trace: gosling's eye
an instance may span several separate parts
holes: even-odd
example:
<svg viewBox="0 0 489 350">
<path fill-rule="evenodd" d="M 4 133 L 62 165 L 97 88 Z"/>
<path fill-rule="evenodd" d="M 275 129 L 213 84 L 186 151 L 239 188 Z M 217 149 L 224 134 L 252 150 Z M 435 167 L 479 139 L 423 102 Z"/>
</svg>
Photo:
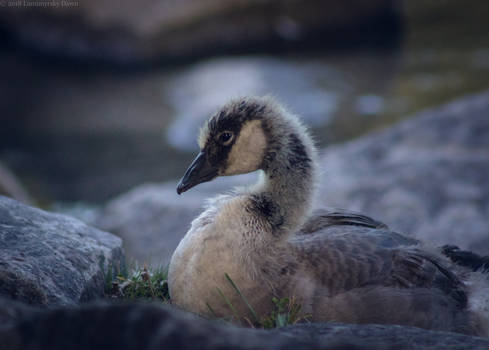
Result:
<svg viewBox="0 0 489 350">
<path fill-rule="evenodd" d="M 219 135 L 218 140 L 222 145 L 229 145 L 231 142 L 234 136 L 232 132 L 224 131 L 226 132 L 223 132 Z"/>
</svg>

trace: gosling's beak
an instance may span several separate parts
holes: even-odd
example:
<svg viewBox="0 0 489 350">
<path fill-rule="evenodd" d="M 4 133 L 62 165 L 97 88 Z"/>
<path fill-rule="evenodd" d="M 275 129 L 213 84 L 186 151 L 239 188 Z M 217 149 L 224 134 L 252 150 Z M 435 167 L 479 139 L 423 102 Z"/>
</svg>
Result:
<svg viewBox="0 0 489 350">
<path fill-rule="evenodd" d="M 177 187 L 177 193 L 180 194 L 201 183 L 205 182 L 210 181 L 215 178 L 218 174 L 218 170 L 215 166 L 210 165 L 204 152 L 200 152 L 191 164 L 180 181 Z"/>
</svg>

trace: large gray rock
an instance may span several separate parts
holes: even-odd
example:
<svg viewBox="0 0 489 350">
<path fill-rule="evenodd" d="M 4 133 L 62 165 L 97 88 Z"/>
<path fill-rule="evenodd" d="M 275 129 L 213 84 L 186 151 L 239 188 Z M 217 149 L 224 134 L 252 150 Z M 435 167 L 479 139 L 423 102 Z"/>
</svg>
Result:
<svg viewBox="0 0 489 350">
<path fill-rule="evenodd" d="M 103 349 L 138 349 L 142 350 L 165 349 L 291 349 L 295 350 L 308 349 L 365 349 L 428 350 L 489 349 L 489 342 L 488 338 L 472 337 L 453 333 L 429 331 L 412 327 L 384 325 L 351 325 L 334 323 L 320 324 L 302 324 L 269 331 L 247 329 L 230 326 L 214 321 L 203 320 L 177 310 L 152 304 L 96 305 L 81 308 L 52 310 L 45 312 L 29 309 L 24 306 L 13 306 L 9 304 L 8 307 L 15 316 L 0 326 L 0 343 L 5 350 L 12 350 Z"/>
<path fill-rule="evenodd" d="M 291 326 L 274 331 L 274 332 L 306 341 L 312 341 L 319 344 L 321 348 L 327 348 L 333 344 L 337 344 L 348 348 L 351 346 L 356 349 L 394 349 L 398 350 L 419 349 L 433 350 L 438 349 L 486 349 L 489 344 L 489 339 L 481 337 L 472 337 L 456 333 L 433 331 L 426 330 L 414 327 L 394 325 L 353 325 L 336 323 L 314 324 L 315 323 Z"/>
<path fill-rule="evenodd" d="M 26 303 L 46 306 L 61 305 L 75 305 L 104 295 L 104 271 L 109 264 L 120 266 L 123 261 L 122 243 L 121 239 L 113 235 L 90 227 L 78 220 L 61 215 L 49 213 L 27 206 L 8 198 L 0 196 L 0 296 L 21 301 Z"/>
<path fill-rule="evenodd" d="M 328 148 L 322 154 L 320 160 L 323 171 L 317 206 L 338 207 L 364 213 L 382 221 L 394 229 L 417 237 L 437 245 L 452 244 L 484 254 L 489 253 L 489 91 L 475 96 L 463 98 L 435 109 L 426 111 L 390 128 L 348 143 Z M 219 179 L 199 186 L 179 197 L 175 193 L 176 182 L 159 185 L 143 185 L 113 200 L 98 215 L 94 225 L 123 237 L 127 244 L 129 254 L 139 260 L 148 261 L 168 262 L 172 252 L 189 227 L 191 219 L 199 213 L 206 198 L 225 191 L 233 186 L 253 182 L 254 175 Z"/>
<path fill-rule="evenodd" d="M 320 192 L 320 205 L 340 207 L 364 213 L 388 224 L 392 229 L 407 233 L 437 245 L 452 244 L 484 254 L 489 254 L 489 91 L 478 95 L 461 99 L 421 113 L 413 118 L 385 130 L 374 133 L 353 142 L 328 148 L 320 159 L 324 170 Z"/>
<path fill-rule="evenodd" d="M 0 1 L 0 23 L 15 40 L 32 49 L 60 57 L 69 57 L 87 61 L 102 60 L 106 62 L 129 63 L 153 60 L 163 57 L 171 59 L 230 50 L 261 47 L 268 48 L 270 43 L 281 46 L 314 38 L 317 44 L 343 44 L 349 39 L 370 36 L 377 40 L 396 36 L 399 19 L 394 0 L 374 0 L 356 3 L 354 7 L 340 0 L 255 0 L 251 1 L 233 0 L 187 0 L 183 1 L 161 0 L 122 1 L 106 0 L 58 1 L 59 6 L 30 5 L 12 0 Z M 386 30 L 379 37 L 372 34 L 380 27 Z"/>
</svg>

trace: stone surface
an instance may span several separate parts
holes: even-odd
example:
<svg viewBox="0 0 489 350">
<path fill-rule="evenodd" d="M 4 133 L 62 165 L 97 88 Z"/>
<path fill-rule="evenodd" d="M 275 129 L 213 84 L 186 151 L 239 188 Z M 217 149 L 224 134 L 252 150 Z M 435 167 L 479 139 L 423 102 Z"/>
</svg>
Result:
<svg viewBox="0 0 489 350">
<path fill-rule="evenodd" d="M 392 229 L 407 233 L 437 245 L 451 244 L 483 254 L 489 254 L 489 91 L 475 96 L 464 98 L 437 108 L 426 111 L 406 121 L 385 130 L 374 133 L 355 141 L 327 149 L 321 158 L 323 172 L 320 193 L 320 204 L 362 212 L 388 224 Z"/>
<path fill-rule="evenodd" d="M 190 0 L 180 1 L 166 0 L 118 1 L 110 0 L 50 1 L 61 6 L 26 5 L 14 0 L 5 0 L 0 3 L 0 23 L 15 40 L 32 49 L 64 58 L 69 57 L 84 61 L 102 61 L 114 63 L 129 63 L 152 60 L 162 57 L 170 59 L 222 51 L 258 47 L 269 49 L 270 43 L 280 46 L 315 38 L 317 44 L 334 43 L 345 46 L 345 41 L 349 43 L 356 37 L 373 37 L 373 41 L 396 35 L 399 19 L 394 0 L 374 0 L 353 5 L 337 0 L 324 1 L 320 0 L 255 0 L 251 1 L 233 0 Z M 385 29 L 379 36 L 373 35 L 378 27 Z"/>
<path fill-rule="evenodd" d="M 489 343 L 489 339 L 481 337 L 472 337 L 456 333 L 432 331 L 412 327 L 393 325 L 355 325 L 335 323 L 317 324 L 309 324 L 290 326 L 273 332 L 275 332 L 303 340 L 314 341 L 320 344 L 320 348 L 326 347 L 330 344 L 338 344 L 346 347 L 351 346 L 360 349 L 394 349 L 398 350 L 411 349 L 484 349 L 488 347 Z"/>
<path fill-rule="evenodd" d="M 429 331 L 412 327 L 381 325 L 350 325 L 334 323 L 322 324 L 301 324 L 268 331 L 239 328 L 213 321 L 207 321 L 177 310 L 152 304 L 92 305 L 81 308 L 69 308 L 42 312 L 20 305 L 8 303 L 7 307 L 14 316 L 7 322 L 0 325 L 0 342 L 6 350 L 34 349 L 39 350 L 76 349 L 139 349 L 143 350 L 164 349 L 290 349 L 298 350 L 303 349 L 362 349 L 366 350 L 375 349 L 407 349 L 426 350 L 485 349 L 489 348 L 489 340 L 485 338 L 467 336 L 453 333 Z M 5 302 L 0 299 L 0 310 L 5 309 Z"/>
<path fill-rule="evenodd" d="M 46 306 L 63 305 L 75 305 L 104 295 L 104 272 L 102 268 L 110 263 L 119 267 L 123 259 L 122 244 L 120 238 L 88 226 L 76 219 L 61 215 L 50 213 L 23 205 L 11 199 L 0 196 L 0 296 L 28 303 Z"/>
<path fill-rule="evenodd" d="M 475 96 L 460 99 L 454 102 L 422 113 L 392 127 L 351 142 L 326 149 L 321 156 L 322 173 L 318 206 L 337 207 L 361 212 L 382 221 L 399 232 L 410 234 L 437 245 L 452 244 L 487 255 L 489 251 L 489 163 L 489 91 Z M 191 221 L 200 211 L 205 199 L 235 186 L 253 182 L 254 174 L 239 177 L 221 178 L 197 187 L 179 197 L 175 194 L 176 182 L 138 187 L 110 202 L 94 222 L 96 226 L 124 237 L 130 255 L 140 261 L 156 261 L 164 264 L 168 263 L 172 252 L 189 227 Z"/>
<path fill-rule="evenodd" d="M 5 165 L 0 162 L 0 195 L 5 195 L 20 201 L 25 204 L 32 205 L 34 201 L 20 182 L 12 172 Z"/>
</svg>

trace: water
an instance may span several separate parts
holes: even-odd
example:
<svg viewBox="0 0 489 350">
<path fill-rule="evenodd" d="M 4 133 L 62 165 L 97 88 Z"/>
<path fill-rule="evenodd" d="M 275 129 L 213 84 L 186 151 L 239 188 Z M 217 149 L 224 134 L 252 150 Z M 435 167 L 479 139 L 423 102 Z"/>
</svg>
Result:
<svg viewBox="0 0 489 350">
<path fill-rule="evenodd" d="M 284 103 L 294 112 L 303 116 L 321 147 L 355 138 L 372 130 L 383 127 L 425 108 L 437 105 L 468 93 L 489 89 L 489 26 L 483 12 L 487 6 L 484 2 L 474 2 L 460 9 L 456 2 L 449 1 L 436 11 L 438 18 L 425 16 L 431 5 L 407 1 L 407 33 L 399 48 L 387 50 L 364 49 L 355 51 L 300 53 L 277 56 L 263 55 L 213 58 L 176 67 L 161 67 L 142 72 L 84 70 L 74 67 L 42 64 L 12 49 L 0 52 L 0 110 L 2 114 L 0 157 L 21 179 L 31 193 L 44 205 L 60 202 L 79 202 L 100 203 L 141 183 L 174 180 L 181 176 L 197 150 L 195 139 L 198 127 L 206 117 L 231 97 L 250 94 L 271 94 Z"/>
</svg>

